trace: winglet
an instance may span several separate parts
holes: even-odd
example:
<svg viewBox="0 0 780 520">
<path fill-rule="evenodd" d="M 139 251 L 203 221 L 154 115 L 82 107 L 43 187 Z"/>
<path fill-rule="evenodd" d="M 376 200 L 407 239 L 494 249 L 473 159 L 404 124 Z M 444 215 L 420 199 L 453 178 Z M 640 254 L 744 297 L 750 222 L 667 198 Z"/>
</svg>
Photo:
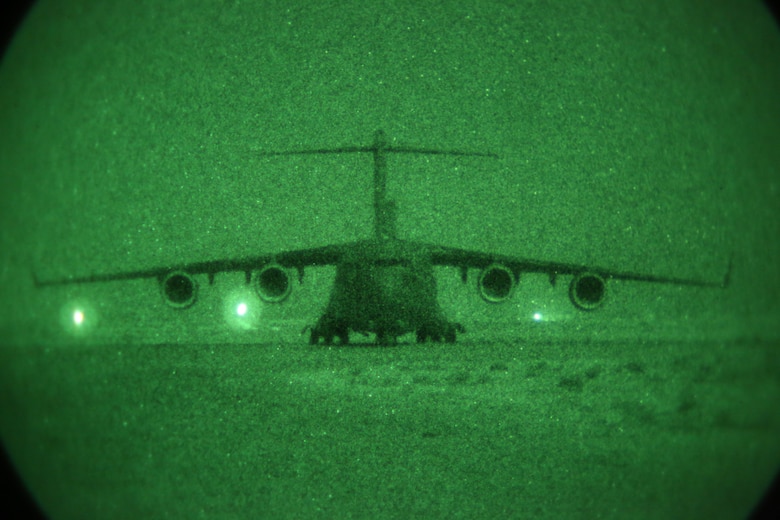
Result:
<svg viewBox="0 0 780 520">
<path fill-rule="evenodd" d="M 731 281 L 731 277 L 733 269 L 733 260 L 734 254 L 732 253 L 729 260 L 728 267 L 721 284 L 720 287 L 725 289 L 730 285 Z"/>
</svg>

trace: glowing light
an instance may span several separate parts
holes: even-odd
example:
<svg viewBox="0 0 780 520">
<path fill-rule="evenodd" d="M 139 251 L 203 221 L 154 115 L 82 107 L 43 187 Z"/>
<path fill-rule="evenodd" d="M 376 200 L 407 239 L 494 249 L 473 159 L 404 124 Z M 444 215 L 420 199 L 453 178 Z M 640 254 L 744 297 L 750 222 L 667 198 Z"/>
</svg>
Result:
<svg viewBox="0 0 780 520">
<path fill-rule="evenodd" d="M 79 300 L 67 302 L 60 309 L 58 322 L 63 327 L 64 331 L 73 336 L 82 338 L 92 334 L 96 329 L 100 317 L 94 306 L 87 301 L 79 299 Z"/>
<path fill-rule="evenodd" d="M 538 312 L 533 314 L 533 320 L 537 322 L 542 321 L 542 314 Z"/>
<path fill-rule="evenodd" d="M 245 330 L 256 330 L 258 326 L 262 312 L 262 306 L 257 303 L 254 293 L 246 285 L 226 293 L 224 298 L 223 315 L 226 324 L 232 329 Z"/>
</svg>

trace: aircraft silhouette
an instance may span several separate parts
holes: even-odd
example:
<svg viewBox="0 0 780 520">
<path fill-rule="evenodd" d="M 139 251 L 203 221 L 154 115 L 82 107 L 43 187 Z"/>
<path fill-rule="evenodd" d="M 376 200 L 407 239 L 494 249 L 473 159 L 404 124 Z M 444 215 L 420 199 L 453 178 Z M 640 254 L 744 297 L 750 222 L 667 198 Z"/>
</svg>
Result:
<svg viewBox="0 0 780 520">
<path fill-rule="evenodd" d="M 605 299 L 607 281 L 613 279 L 704 287 L 726 287 L 729 283 L 731 263 L 722 281 L 716 282 L 619 271 L 591 266 L 535 260 L 403 240 L 396 237 L 396 205 L 386 197 L 387 155 L 393 153 L 430 154 L 457 156 L 477 156 L 497 158 L 495 154 L 419 148 L 391 145 L 384 131 L 377 130 L 371 145 L 323 149 L 263 152 L 261 156 L 318 154 L 372 153 L 374 166 L 373 193 L 374 237 L 349 243 L 239 258 L 189 263 L 138 270 L 51 280 L 40 280 L 34 276 L 35 286 L 40 287 L 149 278 L 158 279 L 165 302 L 176 308 L 185 309 L 197 302 L 198 284 L 194 276 L 206 275 L 211 286 L 216 273 L 244 271 L 246 284 L 252 283 L 261 301 L 276 304 L 286 301 L 293 289 L 292 272 L 296 270 L 301 283 L 305 267 L 336 266 L 335 280 L 325 311 L 315 324 L 309 328 L 311 344 L 349 343 L 349 333 L 374 334 L 378 344 L 394 344 L 398 336 L 415 331 L 417 341 L 455 342 L 458 333 L 465 332 L 462 325 L 447 320 L 438 302 L 434 266 L 457 267 L 465 284 L 469 269 L 480 269 L 477 285 L 480 296 L 488 303 L 503 302 L 511 297 L 522 273 L 545 273 L 554 286 L 559 276 L 572 276 L 568 292 L 572 304 L 580 310 L 591 311 L 601 306 Z"/>
</svg>

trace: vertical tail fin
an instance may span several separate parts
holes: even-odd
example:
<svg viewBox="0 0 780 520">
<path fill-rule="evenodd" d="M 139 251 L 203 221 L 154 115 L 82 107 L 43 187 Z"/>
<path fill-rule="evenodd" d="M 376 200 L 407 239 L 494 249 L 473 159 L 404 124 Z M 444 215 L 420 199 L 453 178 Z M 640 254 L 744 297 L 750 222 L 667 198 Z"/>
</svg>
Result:
<svg viewBox="0 0 780 520">
<path fill-rule="evenodd" d="M 456 151 L 395 146 L 390 146 L 385 132 L 380 129 L 375 132 L 373 142 L 370 146 L 358 147 L 354 146 L 328 149 L 316 149 L 295 151 L 261 152 L 261 156 L 315 154 L 369 152 L 373 153 L 374 169 L 373 196 L 374 218 L 374 234 L 377 239 L 396 238 L 396 229 L 397 211 L 395 203 L 387 199 L 386 193 L 387 175 L 387 168 L 386 153 L 393 153 L 434 154 L 441 155 L 468 156 L 476 156 L 498 158 L 496 154 L 488 153 Z"/>
<path fill-rule="evenodd" d="M 374 135 L 374 140 L 372 148 L 374 163 L 373 203 L 374 209 L 374 234 L 377 239 L 390 238 L 396 238 L 396 204 L 386 198 L 387 166 L 385 153 L 388 149 L 386 134 L 381 130 L 377 130 Z"/>
</svg>

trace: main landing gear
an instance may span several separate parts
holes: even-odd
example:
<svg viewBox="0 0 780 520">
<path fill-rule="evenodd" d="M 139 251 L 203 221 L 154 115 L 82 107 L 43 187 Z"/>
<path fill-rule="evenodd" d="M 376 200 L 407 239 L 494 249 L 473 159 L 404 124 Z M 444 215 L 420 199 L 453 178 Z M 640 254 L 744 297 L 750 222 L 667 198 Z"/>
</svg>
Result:
<svg viewBox="0 0 780 520">
<path fill-rule="evenodd" d="M 317 346 L 322 338 L 324 345 L 335 345 L 334 341 L 337 337 L 339 345 L 347 345 L 349 342 L 349 328 L 343 324 L 328 324 L 318 323 L 316 326 L 304 328 L 304 333 L 308 328 L 310 331 L 309 344 Z"/>
<path fill-rule="evenodd" d="M 314 345 L 322 344 L 327 345 L 349 345 L 349 328 L 346 324 L 338 322 L 319 322 L 316 326 L 303 328 L 302 334 L 309 330 L 309 344 Z M 444 321 L 422 325 L 416 332 L 416 343 L 436 342 L 455 343 L 458 333 L 465 333 L 465 328 L 459 323 L 452 323 Z M 376 344 L 388 346 L 397 345 L 397 335 L 381 330 L 376 333 Z"/>
<path fill-rule="evenodd" d="M 323 345 L 329 346 L 337 344 L 340 345 L 345 345 L 349 344 L 349 328 L 345 326 L 330 327 L 319 324 L 313 327 L 307 327 L 303 330 L 304 334 L 308 329 L 310 333 L 309 340 L 309 345 L 319 345 L 321 340 Z M 376 345 L 382 345 L 389 346 L 397 344 L 397 336 L 379 331 L 376 335 Z"/>
<path fill-rule="evenodd" d="M 421 326 L 416 332 L 416 339 L 417 343 L 424 343 L 429 341 L 436 342 L 456 343 L 457 333 L 465 333 L 465 328 L 459 323 L 442 322 L 431 324 Z"/>
</svg>

